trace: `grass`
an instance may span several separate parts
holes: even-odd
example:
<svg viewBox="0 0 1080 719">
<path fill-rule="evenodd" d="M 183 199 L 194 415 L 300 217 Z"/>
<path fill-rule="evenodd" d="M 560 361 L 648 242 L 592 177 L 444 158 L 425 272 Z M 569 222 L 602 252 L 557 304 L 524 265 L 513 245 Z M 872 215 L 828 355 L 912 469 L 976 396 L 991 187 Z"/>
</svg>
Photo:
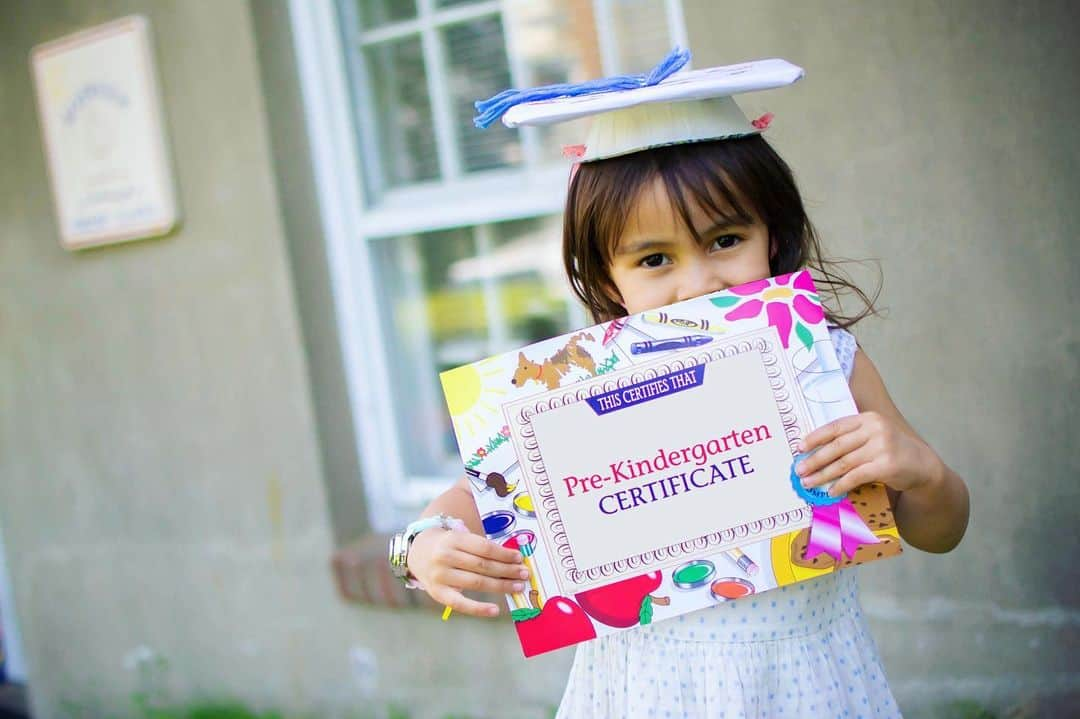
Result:
<svg viewBox="0 0 1080 719">
<path fill-rule="evenodd" d="M 61 700 L 61 716 L 65 719 L 118 719 L 135 716 L 139 719 L 322 719 L 323 714 L 309 713 L 294 714 L 275 709 L 255 710 L 239 701 L 226 699 L 210 699 L 173 705 L 159 699 L 155 702 L 142 694 L 137 693 L 131 696 L 134 712 L 116 713 L 107 709 L 94 699 L 72 700 Z M 392 702 L 346 712 L 334 711 L 333 716 L 343 719 L 412 719 L 413 713 L 409 707 Z M 441 716 L 440 719 L 480 719 L 476 714 L 451 712 Z M 540 714 L 553 719 L 557 711 L 557 706 L 547 705 Z M 966 716 L 962 719 L 976 719 Z"/>
<path fill-rule="evenodd" d="M 937 716 L 941 719 L 1001 719 L 999 714 L 988 709 L 978 702 L 970 700 L 961 700 L 947 704 L 940 712 Z"/>
<path fill-rule="evenodd" d="M 210 703 L 203 705 L 197 705 L 189 707 L 165 708 L 144 708 L 142 716 L 146 719 L 284 719 L 284 715 L 276 711 L 256 712 L 240 704 L 224 703 Z"/>
</svg>

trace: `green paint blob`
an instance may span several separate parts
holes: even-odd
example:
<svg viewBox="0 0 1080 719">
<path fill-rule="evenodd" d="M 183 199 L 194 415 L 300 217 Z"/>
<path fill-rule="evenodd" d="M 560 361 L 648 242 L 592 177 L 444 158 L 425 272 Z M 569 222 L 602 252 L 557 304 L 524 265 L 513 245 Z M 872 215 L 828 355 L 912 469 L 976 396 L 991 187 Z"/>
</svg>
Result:
<svg viewBox="0 0 1080 719">
<path fill-rule="evenodd" d="M 674 581 L 683 584 L 691 584 L 699 582 L 705 579 L 713 572 L 713 568 L 704 564 L 699 564 L 681 568 L 677 570 L 673 577 Z"/>
</svg>

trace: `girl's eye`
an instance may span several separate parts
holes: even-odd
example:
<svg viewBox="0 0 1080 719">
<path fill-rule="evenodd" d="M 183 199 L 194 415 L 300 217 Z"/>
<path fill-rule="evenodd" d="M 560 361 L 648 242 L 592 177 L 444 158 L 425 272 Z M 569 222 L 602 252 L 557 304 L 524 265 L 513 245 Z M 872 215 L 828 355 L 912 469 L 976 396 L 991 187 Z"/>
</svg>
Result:
<svg viewBox="0 0 1080 719">
<path fill-rule="evenodd" d="M 723 235 L 713 240 L 713 247 L 720 249 L 729 249 L 737 245 L 742 239 L 735 235 Z"/>
<path fill-rule="evenodd" d="M 659 253 L 655 253 L 642 258 L 639 263 L 641 266 L 650 267 L 658 267 L 670 262 L 666 255 Z"/>
</svg>

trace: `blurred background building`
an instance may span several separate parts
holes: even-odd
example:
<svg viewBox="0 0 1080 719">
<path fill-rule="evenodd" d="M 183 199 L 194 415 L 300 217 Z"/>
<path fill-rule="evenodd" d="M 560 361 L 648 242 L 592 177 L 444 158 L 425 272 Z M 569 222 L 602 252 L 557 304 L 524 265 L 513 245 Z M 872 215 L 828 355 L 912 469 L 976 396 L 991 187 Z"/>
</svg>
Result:
<svg viewBox="0 0 1080 719">
<path fill-rule="evenodd" d="M 864 600 L 895 691 L 908 716 L 1066 716 L 1080 699 L 1076 428 L 1078 420 L 1080 173 L 1080 53 L 1072 2 L 947 1 L 753 3 L 701 0 L 0 0 L 0 553 L 0 608 L 6 677 L 27 687 L 36 718 L 158 716 L 214 702 L 310 717 L 547 717 L 559 699 L 572 651 L 523 661 L 507 623 L 456 617 L 446 623 L 387 582 L 380 535 L 403 524 L 461 470 L 436 373 L 588 322 L 562 279 L 558 245 L 567 167 L 559 148 L 584 139 L 579 123 L 546 130 L 473 129 L 472 101 L 503 89 L 647 70 L 677 43 L 692 49 L 696 68 L 779 55 L 807 68 L 807 78 L 792 88 L 745 97 L 746 114 L 776 113 L 769 138 L 793 167 L 830 254 L 881 259 L 887 317 L 862 322 L 855 331 L 910 420 L 972 486 L 973 521 L 963 546 L 943 558 L 917 553 L 861 570 Z M 183 224 L 166 237 L 69 253 L 60 247 L 29 63 L 33 46 L 135 12 L 150 20 Z M 875 271 L 856 266 L 855 277 L 873 287 Z"/>
</svg>

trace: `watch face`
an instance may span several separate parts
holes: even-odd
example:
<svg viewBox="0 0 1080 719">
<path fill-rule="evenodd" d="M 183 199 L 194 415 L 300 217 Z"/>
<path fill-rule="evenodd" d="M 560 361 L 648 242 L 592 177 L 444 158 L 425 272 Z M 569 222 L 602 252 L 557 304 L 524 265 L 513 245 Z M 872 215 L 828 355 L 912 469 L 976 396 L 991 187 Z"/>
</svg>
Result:
<svg viewBox="0 0 1080 719">
<path fill-rule="evenodd" d="M 395 576 L 402 576 L 404 572 L 404 564 L 405 558 L 402 550 L 403 546 L 403 536 L 400 532 L 391 537 L 389 545 L 389 561 L 392 571 Z"/>
</svg>

